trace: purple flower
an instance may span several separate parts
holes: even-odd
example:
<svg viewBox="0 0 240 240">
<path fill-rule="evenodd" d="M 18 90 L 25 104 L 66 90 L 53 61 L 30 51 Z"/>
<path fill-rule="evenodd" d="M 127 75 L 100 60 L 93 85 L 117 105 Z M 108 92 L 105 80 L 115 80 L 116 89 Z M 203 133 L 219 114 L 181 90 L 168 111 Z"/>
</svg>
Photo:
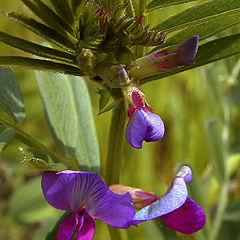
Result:
<svg viewBox="0 0 240 240">
<path fill-rule="evenodd" d="M 199 230 L 204 226 L 206 218 L 203 210 L 195 201 L 188 197 L 187 187 L 185 182 L 191 181 L 191 168 L 184 166 L 179 169 L 170 187 L 165 195 L 161 197 L 150 192 L 140 189 L 126 186 L 118 185 L 114 185 L 110 186 L 110 189 L 117 193 L 129 192 L 133 199 L 135 207 L 144 207 L 135 214 L 133 221 L 133 225 L 136 225 L 141 222 L 156 218 L 161 217 L 162 221 L 169 227 L 173 229 L 182 233 L 188 234 L 193 233 Z"/>
<path fill-rule="evenodd" d="M 128 104 L 128 114 L 130 119 L 125 132 L 125 136 L 129 144 L 136 148 L 142 148 L 142 141 L 150 142 L 157 141 L 163 137 L 165 131 L 163 122 L 159 115 L 153 113 L 150 108 L 145 99 L 145 96 L 136 84 L 129 87 L 128 96 L 132 104 Z"/>
<path fill-rule="evenodd" d="M 98 174 L 92 173 L 66 170 L 61 172 L 52 172 L 48 171 L 44 172 L 42 179 L 42 187 L 45 198 L 53 207 L 71 212 L 73 213 L 61 223 L 58 230 L 57 239 L 60 240 L 69 240 L 72 236 L 77 228 L 77 233 L 76 240 L 90 240 L 93 238 L 95 225 L 94 220 L 96 218 L 105 222 L 114 227 L 121 228 L 128 228 L 131 224 L 134 214 L 134 208 L 133 201 L 129 193 L 122 194 L 120 195 L 112 192 L 106 185 L 102 179 Z"/>
<path fill-rule="evenodd" d="M 133 224 L 136 225 L 141 222 L 152 219 L 156 218 L 161 217 L 164 223 L 168 226 L 179 232 L 187 234 L 193 233 L 201 229 L 205 225 L 206 217 L 204 211 L 195 201 L 188 197 L 188 192 L 186 182 L 191 181 L 192 177 L 191 168 L 184 166 L 179 169 L 170 187 L 164 196 L 163 196 L 158 200 L 147 206 L 138 211 L 135 215 L 133 219 Z"/>
</svg>

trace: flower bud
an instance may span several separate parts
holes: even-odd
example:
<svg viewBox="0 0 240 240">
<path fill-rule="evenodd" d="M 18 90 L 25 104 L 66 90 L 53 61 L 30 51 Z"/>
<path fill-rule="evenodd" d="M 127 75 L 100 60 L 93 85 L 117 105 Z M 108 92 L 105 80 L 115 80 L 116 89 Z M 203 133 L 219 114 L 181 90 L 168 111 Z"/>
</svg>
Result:
<svg viewBox="0 0 240 240">
<path fill-rule="evenodd" d="M 130 72 L 131 76 L 138 79 L 146 77 L 160 73 L 169 71 L 173 70 L 177 68 L 184 67 L 188 65 L 193 61 L 196 56 L 198 48 L 199 36 L 197 35 L 187 40 L 176 46 L 163 49 L 159 51 L 154 52 L 148 55 L 141 58 L 137 59 L 136 64 L 137 66 L 133 68 Z"/>
<path fill-rule="evenodd" d="M 129 78 L 128 74 L 124 67 L 120 66 L 120 65 L 105 63 L 100 63 L 96 66 L 95 70 L 97 75 L 101 78 L 112 88 L 119 88 L 127 86 L 131 82 Z"/>
</svg>

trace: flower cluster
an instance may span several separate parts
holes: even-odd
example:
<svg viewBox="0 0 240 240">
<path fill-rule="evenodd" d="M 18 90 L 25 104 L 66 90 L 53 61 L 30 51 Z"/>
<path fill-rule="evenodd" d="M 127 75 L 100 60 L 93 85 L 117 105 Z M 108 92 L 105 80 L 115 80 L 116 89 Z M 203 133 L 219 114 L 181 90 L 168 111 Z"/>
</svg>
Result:
<svg viewBox="0 0 240 240">
<path fill-rule="evenodd" d="M 76 240 L 92 240 L 94 235 L 94 227 L 95 229 L 94 218 L 99 219 L 114 227 L 121 228 L 127 228 L 148 220 L 161 217 L 163 222 L 168 226 L 177 231 L 188 234 L 193 233 L 202 228 L 205 223 L 205 214 L 201 207 L 194 201 L 188 197 L 186 182 L 191 181 L 191 171 L 189 167 L 183 166 L 178 171 L 170 187 L 165 195 L 161 197 L 143 190 L 119 185 L 113 185 L 109 189 L 98 174 L 68 170 L 60 172 L 44 172 L 42 179 L 42 187 L 45 198 L 53 207 L 71 212 L 71 214 L 59 225 L 57 236 L 57 240 L 66 240 L 71 239 L 77 227 Z M 135 213 L 134 204 L 141 208 L 140 210 Z"/>
</svg>

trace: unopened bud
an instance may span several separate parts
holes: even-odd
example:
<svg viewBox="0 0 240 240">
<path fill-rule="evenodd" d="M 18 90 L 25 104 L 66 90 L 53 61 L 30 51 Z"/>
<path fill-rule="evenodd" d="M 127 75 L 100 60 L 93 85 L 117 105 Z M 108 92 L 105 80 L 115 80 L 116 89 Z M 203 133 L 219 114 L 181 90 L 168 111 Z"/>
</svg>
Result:
<svg viewBox="0 0 240 240">
<path fill-rule="evenodd" d="M 188 65 L 193 61 L 197 54 L 199 37 L 198 35 L 186 40 L 180 44 L 176 46 L 166 48 L 155 52 L 141 58 L 137 59 L 136 64 L 137 66 L 130 71 L 130 75 L 135 78 L 138 79 L 165 72 L 173 70 L 177 68 L 184 67 Z"/>
<path fill-rule="evenodd" d="M 87 49 L 83 49 L 79 55 L 77 57 L 78 64 L 80 68 L 83 72 L 87 72 L 93 70 L 96 65 L 96 57 L 95 55 L 91 50 Z"/>
</svg>

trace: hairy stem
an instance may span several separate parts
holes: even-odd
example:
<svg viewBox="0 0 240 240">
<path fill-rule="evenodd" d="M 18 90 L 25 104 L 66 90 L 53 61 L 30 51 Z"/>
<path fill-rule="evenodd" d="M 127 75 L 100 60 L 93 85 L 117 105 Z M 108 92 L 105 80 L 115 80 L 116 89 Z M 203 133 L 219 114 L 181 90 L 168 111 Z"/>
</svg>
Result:
<svg viewBox="0 0 240 240">
<path fill-rule="evenodd" d="M 106 164 L 104 173 L 104 177 L 107 185 L 115 184 L 119 183 L 120 172 L 121 168 L 122 152 L 122 143 L 124 132 L 126 118 L 126 114 L 125 110 L 124 101 L 121 101 L 113 110 L 112 116 L 111 123 L 109 138 L 108 152 Z"/>
</svg>

